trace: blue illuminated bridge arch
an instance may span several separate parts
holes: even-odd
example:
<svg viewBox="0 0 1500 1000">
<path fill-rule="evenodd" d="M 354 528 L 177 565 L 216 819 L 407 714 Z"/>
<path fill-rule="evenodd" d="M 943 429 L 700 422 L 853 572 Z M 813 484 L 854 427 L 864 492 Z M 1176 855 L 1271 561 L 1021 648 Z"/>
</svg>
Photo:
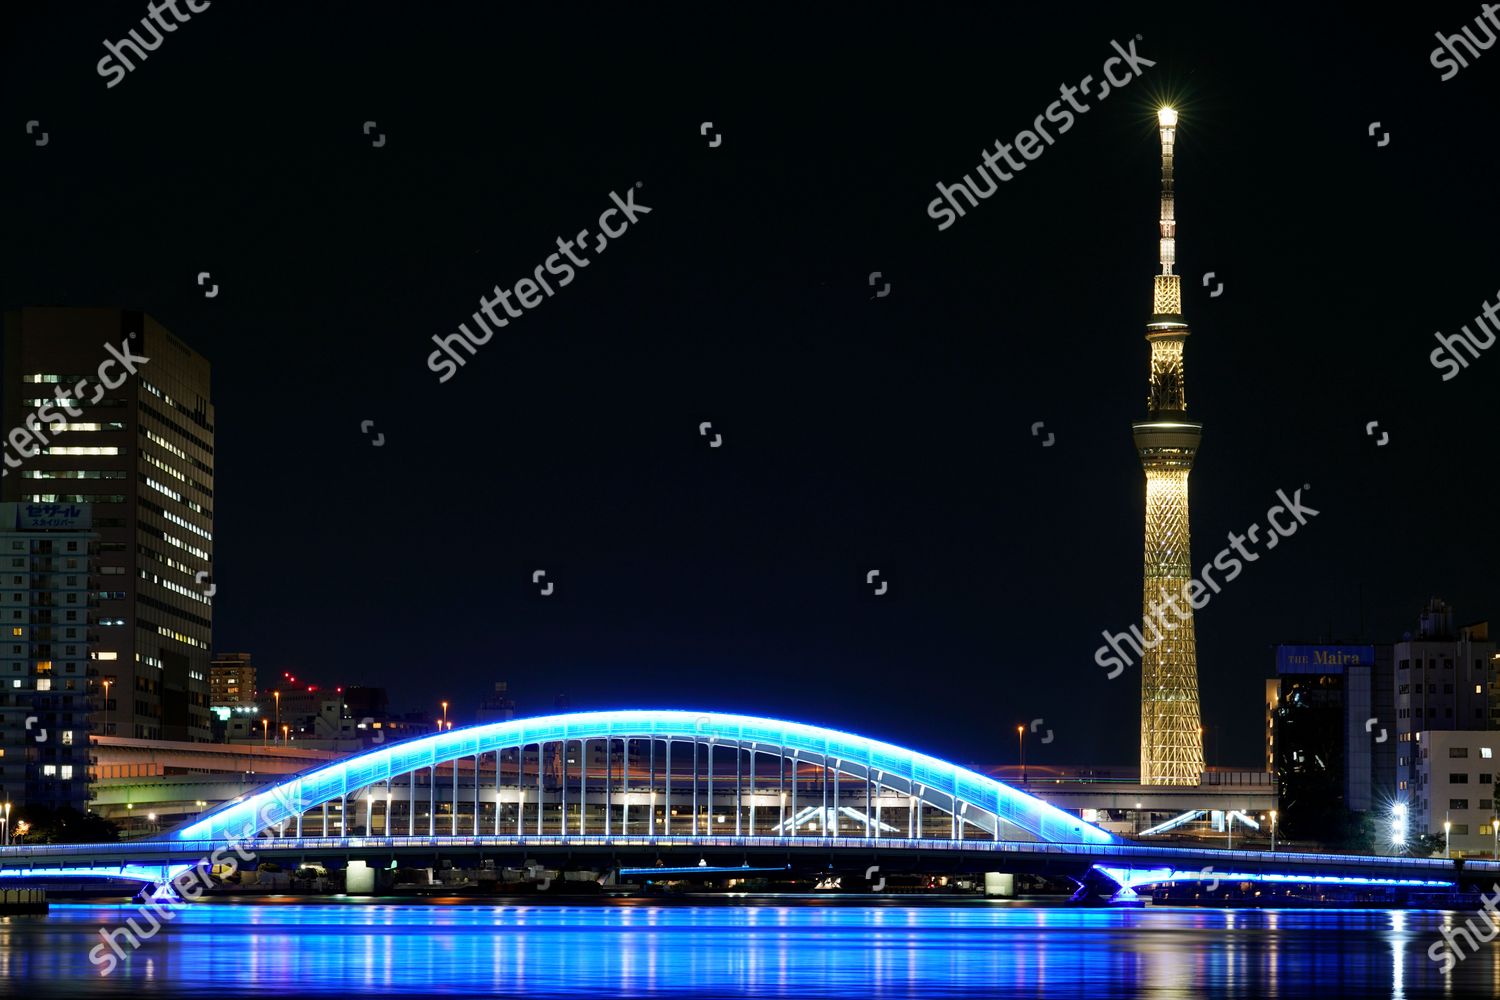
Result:
<svg viewBox="0 0 1500 1000">
<path fill-rule="evenodd" d="M 379 747 L 303 773 L 246 798 L 222 806 L 172 832 L 180 840 L 235 840 L 268 831 L 302 834 L 304 820 L 325 834 L 508 834 L 819 835 L 910 836 L 1096 844 L 1114 843 L 1112 834 L 999 781 L 943 760 L 874 739 L 812 725 L 743 715 L 669 710 L 622 710 L 565 714 L 476 725 Z"/>
</svg>

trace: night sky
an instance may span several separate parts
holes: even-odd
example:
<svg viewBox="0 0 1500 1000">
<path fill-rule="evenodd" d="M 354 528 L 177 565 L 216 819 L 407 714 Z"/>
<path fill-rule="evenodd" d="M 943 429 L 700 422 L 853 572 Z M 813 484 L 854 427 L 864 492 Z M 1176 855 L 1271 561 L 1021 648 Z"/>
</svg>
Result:
<svg viewBox="0 0 1500 1000">
<path fill-rule="evenodd" d="M 862 732 L 964 761 L 1013 762 L 1015 725 L 1042 717 L 1055 742 L 1028 746 L 1029 762 L 1136 763 L 1139 670 L 1109 680 L 1092 658 L 1101 636 L 1139 621 L 1144 480 L 1129 425 L 1145 416 L 1151 276 L 1157 269 L 1158 103 L 1178 106 L 1178 259 L 1186 290 L 1188 407 L 1206 428 L 1191 482 L 1196 566 L 1297 486 L 1319 514 L 1198 612 L 1199 664 L 1210 764 L 1257 766 L 1273 643 L 1398 640 L 1433 594 L 1449 600 L 1460 623 L 1500 618 L 1495 435 L 1500 346 L 1448 383 L 1428 361 L 1436 330 L 1454 334 L 1500 291 L 1496 47 L 1446 83 L 1428 60 L 1435 34 L 1473 26 L 1480 4 L 1423 5 L 1396 22 L 1361 8 L 1125 4 L 1094 15 L 1076 6 L 746 10 L 379 3 L 217 3 L 193 17 L 112 90 L 94 66 L 145 15 L 145 3 L 6 4 L 0 62 L 5 239 L 0 242 L 0 305 L 114 305 L 145 310 L 212 361 L 216 412 L 216 648 L 253 653 L 263 679 L 285 669 L 323 683 L 386 685 L 394 708 L 466 711 L 504 678 L 525 714 L 548 712 L 560 693 L 575 707 L 687 707 L 780 715 Z M 515 285 L 635 183 L 649 214 L 441 385 L 425 359 L 496 284 Z M 1092 109 L 994 196 L 940 233 L 925 206 L 1058 98 L 1133 38 L 1154 67 Z M 194 282 L 202 270 L 221 288 L 210 300 Z"/>
</svg>

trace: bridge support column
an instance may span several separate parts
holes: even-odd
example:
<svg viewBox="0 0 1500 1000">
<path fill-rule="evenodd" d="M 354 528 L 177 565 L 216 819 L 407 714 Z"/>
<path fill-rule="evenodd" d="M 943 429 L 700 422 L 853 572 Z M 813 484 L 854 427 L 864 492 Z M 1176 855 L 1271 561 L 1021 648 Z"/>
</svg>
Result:
<svg viewBox="0 0 1500 1000">
<path fill-rule="evenodd" d="M 656 741 L 654 737 L 649 740 L 648 759 L 648 836 L 655 836 L 655 749 Z"/>
<path fill-rule="evenodd" d="M 821 789 L 821 800 L 820 835 L 827 838 L 829 825 L 828 820 L 828 759 L 825 752 L 821 759 L 820 767 Z"/>
<path fill-rule="evenodd" d="M 672 813 L 671 809 L 672 795 L 672 763 L 671 758 L 672 740 L 668 737 L 665 750 L 664 798 L 663 821 L 663 833 L 669 837 L 671 833 L 671 823 Z"/>
<path fill-rule="evenodd" d="M 457 837 L 458 784 L 459 762 L 455 758 L 450 764 L 452 773 L 452 791 L 450 803 L 450 836 Z"/>
</svg>

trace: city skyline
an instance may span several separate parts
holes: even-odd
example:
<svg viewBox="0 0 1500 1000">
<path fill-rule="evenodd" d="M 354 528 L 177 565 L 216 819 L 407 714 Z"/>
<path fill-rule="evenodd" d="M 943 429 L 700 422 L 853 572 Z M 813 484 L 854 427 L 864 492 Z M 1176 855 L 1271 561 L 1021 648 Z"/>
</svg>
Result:
<svg viewBox="0 0 1500 1000">
<path fill-rule="evenodd" d="M 1152 264 L 1155 107 L 1171 98 L 1194 125 L 1181 148 L 1184 294 L 1194 317 L 1195 410 L 1213 434 L 1197 465 L 1192 498 L 1199 564 L 1280 490 L 1311 483 L 1305 499 L 1324 513 L 1293 546 L 1265 553 L 1197 618 L 1208 764 L 1258 759 L 1261 693 L 1278 642 L 1400 640 L 1432 595 L 1447 599 L 1461 624 L 1500 617 L 1494 538 L 1451 526 L 1485 524 L 1496 490 L 1489 449 L 1497 358 L 1481 356 L 1450 383 L 1428 361 L 1434 330 L 1455 334 L 1496 293 L 1482 231 L 1449 204 L 1494 205 L 1485 176 L 1455 167 L 1439 193 L 1408 184 L 1435 159 L 1492 160 L 1494 140 L 1471 126 L 1479 69 L 1442 83 L 1424 62 L 1430 35 L 1395 41 L 1418 55 L 1358 94 L 1307 50 L 1288 50 L 1279 76 L 1256 73 L 1272 29 L 1227 15 L 1168 9 L 1126 22 L 1099 14 L 984 71 L 926 48 L 914 54 L 901 102 L 882 99 L 879 53 L 855 55 L 848 81 L 798 67 L 803 101 L 769 104 L 702 54 L 672 52 L 672 65 L 706 83 L 694 96 L 662 96 L 619 55 L 620 106 L 599 104 L 600 73 L 555 81 L 552 112 L 510 120 L 443 108 L 437 93 L 488 87 L 480 43 L 435 20 L 409 29 L 457 56 L 395 80 L 373 72 L 396 21 L 365 21 L 341 61 L 311 69 L 341 24 L 314 13 L 286 45 L 298 68 L 270 80 L 249 73 L 271 27 L 218 5 L 113 86 L 20 52 L 3 72 L 50 135 L 45 147 L 16 131 L 11 170 L 28 191 L 76 193 L 19 203 L 16 220 L 32 242 L 4 248 L 5 308 L 55 304 L 143 309 L 215 366 L 215 651 L 248 650 L 266 668 L 387 687 L 396 706 L 479 699 L 502 679 L 523 705 L 727 707 L 884 735 L 958 760 L 1007 760 L 1016 723 L 1044 717 L 1058 739 L 1027 750 L 1038 763 L 1136 758 L 1135 666 L 1111 681 L 1092 658 L 1101 633 L 1137 620 L 1140 469 L 1120 428 L 1140 414 L 1140 278 Z M 984 143 L 1029 125 L 1055 81 L 1089 73 L 1094 50 L 1134 37 L 1153 67 L 947 232 L 923 214 L 935 182 L 959 175 Z M 432 344 L 472 311 L 476 291 L 522 276 L 635 183 L 651 214 L 542 309 L 489 342 L 445 385 L 426 367 Z M 1286 121 L 1313 80 L 1348 98 L 1299 135 L 1316 176 L 1281 170 Z M 497 70 L 516 88 L 565 43 L 543 16 L 518 14 L 541 38 L 533 61 Z M 1392 29 L 1307 13 L 1313 28 L 1383 44 Z M 132 24 L 104 12 L 83 14 L 96 37 L 118 39 Z M 1213 65 L 1191 55 L 1190 35 L 1227 31 Z M 1370 209 L 1398 187 L 1417 201 L 1409 212 Z M 173 89 L 170 66 L 213 82 L 196 93 Z M 353 83 L 305 106 L 301 92 L 347 77 Z M 216 40 L 242 33 L 252 41 L 227 58 Z M 129 93 L 134 117 L 100 117 Z M 957 688 L 982 711 L 949 712 Z"/>
</svg>

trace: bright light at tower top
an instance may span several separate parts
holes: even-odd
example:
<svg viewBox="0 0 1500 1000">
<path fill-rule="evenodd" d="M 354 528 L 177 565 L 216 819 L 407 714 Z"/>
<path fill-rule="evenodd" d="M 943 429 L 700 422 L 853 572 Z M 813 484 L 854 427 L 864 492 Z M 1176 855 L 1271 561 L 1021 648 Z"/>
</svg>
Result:
<svg viewBox="0 0 1500 1000">
<path fill-rule="evenodd" d="M 1176 110 L 1170 107 L 1161 107 L 1158 112 L 1158 116 L 1159 124 L 1163 127 L 1175 127 L 1177 123 L 1177 114 Z"/>
</svg>

